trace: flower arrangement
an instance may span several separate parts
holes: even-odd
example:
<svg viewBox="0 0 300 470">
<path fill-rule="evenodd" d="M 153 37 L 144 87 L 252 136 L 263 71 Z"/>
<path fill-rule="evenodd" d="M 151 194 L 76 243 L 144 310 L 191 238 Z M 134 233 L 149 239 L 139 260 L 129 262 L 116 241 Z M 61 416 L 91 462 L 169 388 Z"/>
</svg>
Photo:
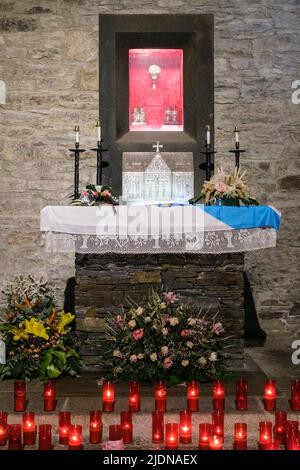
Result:
<svg viewBox="0 0 300 470">
<path fill-rule="evenodd" d="M 192 306 L 179 303 L 179 298 L 174 292 L 168 292 L 161 295 L 152 290 L 149 294 L 148 298 L 144 305 L 137 305 L 131 299 L 129 311 L 122 316 L 110 317 L 108 321 L 105 361 L 106 378 L 113 380 L 124 381 L 138 380 L 142 383 L 152 383 L 160 379 L 170 384 L 182 383 L 186 380 L 195 380 L 202 381 L 220 378 L 224 373 L 223 357 L 219 337 L 224 331 L 222 324 L 214 319 L 209 320 L 202 316 L 200 311 L 196 315 Z"/>
<path fill-rule="evenodd" d="M 95 205 L 99 205 L 105 203 L 114 205 L 118 205 L 118 200 L 112 195 L 111 190 L 108 186 L 102 185 L 87 184 L 85 190 L 81 191 L 79 198 L 71 202 L 72 205 L 89 206 Z"/>
<path fill-rule="evenodd" d="M 220 167 L 215 175 L 208 181 L 204 182 L 200 195 L 199 195 L 189 201 L 193 204 L 204 198 L 204 204 L 216 204 L 220 203 L 222 205 L 239 205 L 241 201 L 245 206 L 254 205 L 259 205 L 256 199 L 250 195 L 250 191 L 246 179 L 246 171 L 241 172 L 241 169 L 235 168 L 234 174 L 226 174 L 222 167 Z"/>
<path fill-rule="evenodd" d="M 42 380 L 56 378 L 62 375 L 78 375 L 81 366 L 81 362 L 74 345 L 71 330 L 75 316 L 70 313 L 66 313 L 55 305 L 54 288 L 44 279 L 37 280 L 32 276 L 17 276 L 15 280 L 6 284 L 3 293 L 7 302 L 7 306 L 0 322 L 0 333 L 5 342 L 7 358 L 5 364 L 0 364 L 0 378 L 22 378 L 30 380 L 38 377 Z"/>
</svg>

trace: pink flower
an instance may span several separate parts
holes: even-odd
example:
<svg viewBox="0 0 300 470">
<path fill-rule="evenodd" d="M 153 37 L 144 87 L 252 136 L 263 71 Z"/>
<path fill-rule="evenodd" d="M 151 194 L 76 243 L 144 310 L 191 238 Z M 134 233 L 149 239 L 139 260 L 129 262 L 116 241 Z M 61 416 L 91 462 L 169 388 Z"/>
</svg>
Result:
<svg viewBox="0 0 300 470">
<path fill-rule="evenodd" d="M 105 190 L 100 194 L 105 197 L 110 197 L 111 196 L 111 192 L 109 190 Z"/>
<path fill-rule="evenodd" d="M 117 322 L 118 327 L 123 328 L 125 323 L 125 318 L 120 315 L 117 315 L 116 320 L 116 324 Z"/>
<path fill-rule="evenodd" d="M 132 334 L 132 338 L 136 341 L 137 341 L 143 338 L 144 334 L 144 331 L 142 327 L 141 329 L 139 329 L 135 330 Z"/>
<path fill-rule="evenodd" d="M 178 301 L 178 296 L 174 292 L 168 291 L 170 292 L 164 292 L 163 295 L 164 300 L 168 305 L 173 304 L 177 301 Z"/>
<path fill-rule="evenodd" d="M 195 333 L 195 331 L 193 330 L 183 329 L 185 330 L 182 330 L 180 334 L 182 336 L 180 337 L 187 338 L 188 338 L 194 335 Z"/>
<path fill-rule="evenodd" d="M 227 188 L 227 186 L 224 182 L 220 181 L 215 183 L 215 187 L 216 191 L 223 193 L 226 192 Z"/>
<path fill-rule="evenodd" d="M 222 324 L 220 322 L 213 324 L 213 332 L 217 335 L 218 335 L 224 332 L 225 331 Z"/>
<path fill-rule="evenodd" d="M 171 358 L 170 357 L 166 357 L 164 360 L 163 367 L 166 369 L 170 368 L 173 364 L 173 362 Z"/>
</svg>

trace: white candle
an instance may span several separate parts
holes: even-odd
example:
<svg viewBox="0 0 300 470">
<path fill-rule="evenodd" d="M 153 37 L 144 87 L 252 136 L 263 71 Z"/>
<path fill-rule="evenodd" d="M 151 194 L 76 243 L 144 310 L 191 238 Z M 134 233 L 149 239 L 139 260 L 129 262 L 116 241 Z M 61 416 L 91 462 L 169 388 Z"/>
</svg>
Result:
<svg viewBox="0 0 300 470">
<path fill-rule="evenodd" d="M 235 142 L 238 143 L 239 143 L 239 131 L 236 125 L 234 130 L 235 134 Z"/>
<path fill-rule="evenodd" d="M 76 125 L 74 129 L 75 133 L 75 143 L 78 143 L 79 144 L 80 137 L 79 130 L 79 125 Z"/>
<path fill-rule="evenodd" d="M 101 142 L 101 130 L 100 121 L 97 121 L 96 125 L 97 135 L 97 141 L 100 142 Z"/>
<path fill-rule="evenodd" d="M 210 145 L 211 141 L 210 140 L 210 127 L 208 124 L 206 127 L 206 141 L 207 145 Z"/>
</svg>

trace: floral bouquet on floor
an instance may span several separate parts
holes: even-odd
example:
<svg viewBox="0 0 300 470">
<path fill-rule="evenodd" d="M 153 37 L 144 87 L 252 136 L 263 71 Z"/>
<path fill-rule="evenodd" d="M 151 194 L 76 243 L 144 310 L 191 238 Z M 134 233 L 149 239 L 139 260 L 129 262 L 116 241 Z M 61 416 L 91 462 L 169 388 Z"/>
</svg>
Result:
<svg viewBox="0 0 300 470">
<path fill-rule="evenodd" d="M 112 195 L 110 187 L 102 185 L 87 184 L 85 190 L 81 191 L 79 198 L 72 201 L 70 205 L 88 206 L 99 205 L 104 203 L 114 205 L 118 205 L 118 200 Z"/>
<path fill-rule="evenodd" d="M 128 312 L 122 316 L 110 317 L 108 321 L 105 361 L 106 379 L 125 382 L 136 380 L 142 383 L 153 383 L 158 380 L 162 380 L 171 385 L 177 384 L 189 380 L 206 381 L 221 378 L 225 372 L 220 338 L 224 331 L 222 324 L 214 319 L 210 320 L 202 316 L 200 312 L 195 313 L 195 309 L 190 305 L 181 304 L 176 294 L 172 292 L 168 292 L 161 295 L 152 290 L 145 304 L 138 305 L 130 301 L 131 306 Z"/>
<path fill-rule="evenodd" d="M 78 375 L 81 366 L 81 362 L 75 347 L 71 330 L 75 316 L 70 313 L 66 313 L 55 305 L 54 294 L 54 289 L 48 282 L 43 279 L 38 280 L 31 276 L 25 277 L 19 276 L 12 282 L 8 282 L 3 292 L 7 302 L 7 306 L 0 320 L 0 334 L 5 342 L 6 360 L 4 364 L 0 364 L 0 378 L 31 379 L 38 377 L 42 380 L 56 378 L 63 375 Z"/>
<path fill-rule="evenodd" d="M 250 195 L 250 191 L 246 179 L 246 171 L 242 172 L 239 168 L 235 168 L 234 174 L 226 174 L 221 166 L 217 172 L 209 181 L 205 181 L 200 194 L 189 201 L 191 204 L 195 204 L 203 199 L 205 204 L 210 205 L 232 205 L 239 206 L 241 203 L 247 206 L 254 205 L 259 205 L 256 199 Z"/>
</svg>

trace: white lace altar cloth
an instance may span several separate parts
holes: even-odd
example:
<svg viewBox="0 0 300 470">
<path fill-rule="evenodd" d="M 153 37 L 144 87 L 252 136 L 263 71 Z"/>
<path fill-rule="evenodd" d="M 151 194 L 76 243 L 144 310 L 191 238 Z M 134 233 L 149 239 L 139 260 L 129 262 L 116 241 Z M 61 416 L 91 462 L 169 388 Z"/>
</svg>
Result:
<svg viewBox="0 0 300 470">
<path fill-rule="evenodd" d="M 269 227 L 234 229 L 195 206 L 158 207 L 150 205 L 137 206 L 117 206 L 104 205 L 96 207 L 48 206 L 41 210 L 41 223 L 40 228 L 44 235 L 47 252 L 110 253 L 173 253 L 194 252 L 208 254 L 214 254 L 251 251 L 276 246 L 276 229 Z"/>
</svg>

